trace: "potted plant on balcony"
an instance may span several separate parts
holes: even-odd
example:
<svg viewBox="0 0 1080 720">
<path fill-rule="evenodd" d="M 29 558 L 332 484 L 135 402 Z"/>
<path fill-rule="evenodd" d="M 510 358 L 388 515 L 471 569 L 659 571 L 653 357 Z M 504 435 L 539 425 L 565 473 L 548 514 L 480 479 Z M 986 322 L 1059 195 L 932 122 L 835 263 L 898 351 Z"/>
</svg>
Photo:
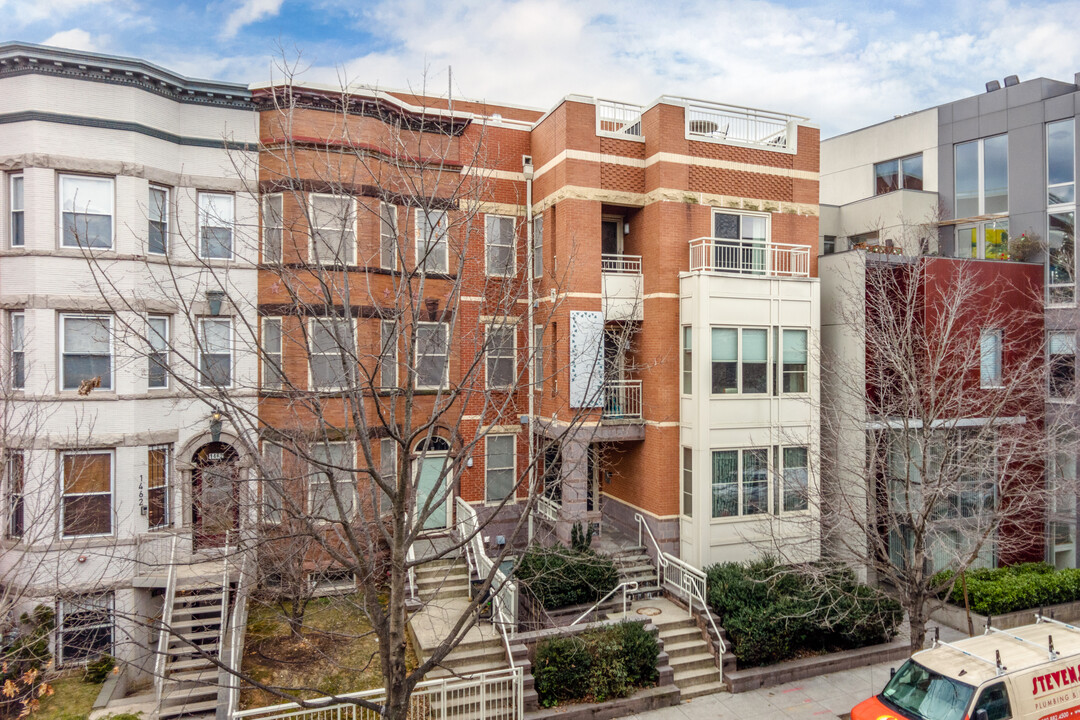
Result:
<svg viewBox="0 0 1080 720">
<path fill-rule="evenodd" d="M 1040 235 L 1030 229 L 1018 236 L 1011 237 L 1008 242 L 1009 257 L 1020 262 L 1032 262 L 1037 260 L 1040 254 L 1046 250 L 1046 244 Z"/>
</svg>

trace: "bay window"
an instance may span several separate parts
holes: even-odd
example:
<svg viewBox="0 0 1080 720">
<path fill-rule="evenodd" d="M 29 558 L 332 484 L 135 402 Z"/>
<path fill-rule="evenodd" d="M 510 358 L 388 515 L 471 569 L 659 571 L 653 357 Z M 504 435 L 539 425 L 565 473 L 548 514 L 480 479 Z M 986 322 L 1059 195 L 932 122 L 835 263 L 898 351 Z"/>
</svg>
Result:
<svg viewBox="0 0 1080 720">
<path fill-rule="evenodd" d="M 283 257 L 283 196 L 279 193 L 264 196 L 262 200 L 262 218 L 263 228 L 262 232 L 263 262 L 269 264 L 281 262 Z"/>
<path fill-rule="evenodd" d="M 64 538 L 108 535 L 112 533 L 113 456 L 111 451 L 62 453 L 61 500 L 61 522 L 62 534 Z"/>
<path fill-rule="evenodd" d="M 110 316 L 98 315 L 61 315 L 61 387 L 65 390 L 78 390 L 82 383 L 91 381 L 96 378 L 100 380 L 98 387 L 105 389 L 112 389 L 112 320 Z"/>
<path fill-rule="evenodd" d="M 198 197 L 199 243 L 199 257 L 206 259 L 233 259 L 234 206 L 234 196 L 230 194 L 199 192 Z"/>
<path fill-rule="evenodd" d="M 447 228 L 448 220 L 446 212 L 440 211 L 428 211 L 419 208 L 416 212 L 416 242 L 417 266 L 423 271 L 434 273 L 447 273 L 449 268 Z"/>
<path fill-rule="evenodd" d="M 112 178 L 61 175 L 59 179 L 61 200 L 61 246 L 96 249 L 108 249 L 113 247 L 113 231 L 114 186 Z"/>
<path fill-rule="evenodd" d="M 21 312 L 14 312 L 9 314 L 10 370 L 10 381 L 13 389 L 24 389 L 26 378 L 25 345 L 25 315 Z"/>
<path fill-rule="evenodd" d="M 310 513 L 314 519 L 335 522 L 347 521 L 352 518 L 355 506 L 355 481 L 352 470 L 355 463 L 352 443 L 334 442 L 318 444 L 311 448 L 312 462 L 309 493 Z"/>
<path fill-rule="evenodd" d="M 5 455 L 4 478 L 4 486 L 5 500 L 4 505 L 6 518 L 5 531 L 5 536 L 11 539 L 22 538 L 25 528 L 24 501 L 25 477 L 25 454 L 20 450 L 7 450 Z"/>
<path fill-rule="evenodd" d="M 148 509 L 148 522 L 151 529 L 170 526 L 170 500 L 169 485 L 171 458 L 171 445 L 158 445 L 148 447 L 147 499 Z"/>
<path fill-rule="evenodd" d="M 310 262 L 325 265 L 352 265 L 356 246 L 356 225 L 355 204 L 352 197 L 330 195 L 312 194 L 310 198 L 311 246 Z"/>
<path fill-rule="evenodd" d="M 9 243 L 11 247 L 25 247 L 25 209 L 24 176 L 20 174 L 9 176 L 9 197 L 10 201 L 9 210 Z"/>
<path fill-rule="evenodd" d="M 351 378 L 350 367 L 356 362 L 355 353 L 356 341 L 351 318 L 313 318 L 310 325 L 309 344 L 309 357 L 311 384 L 312 389 L 335 389 L 349 387 Z"/>
<path fill-rule="evenodd" d="M 168 251 L 168 210 L 169 206 L 167 189 L 159 186 L 150 186 L 149 191 L 147 212 L 148 226 L 147 253 L 166 255 Z"/>
</svg>

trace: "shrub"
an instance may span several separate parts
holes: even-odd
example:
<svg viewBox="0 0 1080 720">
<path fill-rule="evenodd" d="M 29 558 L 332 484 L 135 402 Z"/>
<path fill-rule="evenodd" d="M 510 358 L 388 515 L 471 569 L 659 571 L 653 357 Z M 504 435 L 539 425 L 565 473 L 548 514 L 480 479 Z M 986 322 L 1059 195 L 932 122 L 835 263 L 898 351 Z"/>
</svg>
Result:
<svg viewBox="0 0 1080 720">
<path fill-rule="evenodd" d="M 1080 600 L 1080 570 L 1074 569 L 1056 570 L 1046 563 L 1034 562 L 1000 568 L 971 570 L 966 573 L 968 600 L 972 611 L 984 615 L 996 615 Z M 953 583 L 950 590 L 948 583 L 952 580 L 952 573 L 944 572 L 935 575 L 934 580 L 945 586 L 943 594 L 953 605 L 964 606 L 963 585 L 960 581 Z"/>
<path fill-rule="evenodd" d="M 83 681 L 92 684 L 98 684 L 103 683 L 116 665 L 115 659 L 107 653 L 96 659 L 86 663 Z"/>
<path fill-rule="evenodd" d="M 613 589 L 618 583 L 618 573 L 613 561 L 590 550 L 574 550 L 559 546 L 549 548 L 531 547 L 521 558 L 515 567 L 515 575 L 546 610 L 580 604 L 595 602 Z"/>
<path fill-rule="evenodd" d="M 619 624 L 569 637 L 557 637 L 538 643 L 533 670 L 536 690 L 542 707 L 551 707 L 562 701 L 590 699 L 596 702 L 627 696 L 636 688 L 655 683 L 658 677 L 656 666 L 659 649 L 656 639 L 641 623 L 624 622 Z"/>
<path fill-rule="evenodd" d="M 592 668 L 592 659 L 584 639 L 579 636 L 561 638 L 557 637 L 539 643 L 536 652 L 536 660 L 533 670 L 536 690 L 542 707 L 553 707 L 558 701 L 575 699 L 580 696 L 581 691 L 589 686 L 589 680 Z"/>
<path fill-rule="evenodd" d="M 659 652 L 659 646 L 655 635 L 645 630 L 644 625 L 638 622 L 621 622 L 612 629 L 620 642 L 627 675 L 627 681 L 630 685 L 637 686 L 652 684 L 658 680 L 656 663 Z"/>
</svg>

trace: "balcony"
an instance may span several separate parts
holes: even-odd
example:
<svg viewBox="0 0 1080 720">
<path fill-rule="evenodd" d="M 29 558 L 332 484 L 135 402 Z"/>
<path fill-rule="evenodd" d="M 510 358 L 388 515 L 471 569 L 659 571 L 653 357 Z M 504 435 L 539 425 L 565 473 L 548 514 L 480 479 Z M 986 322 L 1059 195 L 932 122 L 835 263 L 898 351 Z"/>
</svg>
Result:
<svg viewBox="0 0 1080 720">
<path fill-rule="evenodd" d="M 607 420 L 640 420 L 642 416 L 642 380 L 619 380 L 604 382 L 604 401 L 602 419 Z"/>
<path fill-rule="evenodd" d="M 807 119 L 800 116 L 720 103 L 679 98 L 665 98 L 665 100 L 681 104 L 685 108 L 686 138 L 790 153 L 796 152 L 797 127 L 799 122 Z"/>
<path fill-rule="evenodd" d="M 603 254 L 601 258 L 602 270 L 602 309 L 606 321 L 638 321 L 643 320 L 641 256 L 637 255 L 611 254 Z"/>
<path fill-rule="evenodd" d="M 734 240 L 703 237 L 690 242 L 690 272 L 700 271 L 757 276 L 790 277 L 810 277 L 810 248 L 806 246 L 758 241 Z"/>
<path fill-rule="evenodd" d="M 642 140 L 641 118 L 643 110 L 642 106 L 628 103 L 596 99 L 596 125 L 597 135 L 601 135 L 625 139 Z"/>
</svg>

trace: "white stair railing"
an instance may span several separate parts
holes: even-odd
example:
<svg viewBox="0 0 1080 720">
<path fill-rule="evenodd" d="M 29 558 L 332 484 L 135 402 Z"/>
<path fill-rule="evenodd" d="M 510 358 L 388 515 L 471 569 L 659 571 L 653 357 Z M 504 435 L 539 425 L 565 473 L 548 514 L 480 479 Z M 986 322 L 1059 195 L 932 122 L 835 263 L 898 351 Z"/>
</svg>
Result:
<svg viewBox="0 0 1080 720">
<path fill-rule="evenodd" d="M 618 591 L 622 589 L 622 611 L 623 619 L 625 620 L 627 613 L 628 604 L 627 599 L 627 590 L 633 591 L 638 588 L 638 581 L 624 581 L 610 591 L 580 616 L 570 623 L 570 626 L 574 626 L 584 619 L 591 613 L 595 611 L 599 606 Z"/>
<path fill-rule="evenodd" d="M 244 554 L 238 577 L 234 605 L 229 622 L 229 641 L 227 651 L 224 647 L 219 652 L 224 669 L 226 686 L 224 705 L 230 718 L 236 713 L 239 696 L 239 683 L 238 674 L 241 668 L 242 653 L 246 629 L 247 610 L 246 606 L 251 584 L 251 573 L 249 569 L 250 550 Z"/>
<path fill-rule="evenodd" d="M 507 577 L 501 568 L 496 568 L 494 562 L 485 551 L 480 531 L 479 519 L 475 510 L 458 496 L 455 500 L 457 512 L 457 528 L 461 538 L 467 540 L 466 545 L 467 559 L 470 559 L 479 578 L 484 579 L 491 576 L 491 593 L 493 605 L 493 621 L 503 626 L 509 637 L 515 637 L 517 625 L 518 590 L 516 582 Z"/>
<path fill-rule="evenodd" d="M 167 655 L 171 635 L 170 631 L 172 620 L 172 614 L 175 597 L 177 572 L 176 563 L 176 551 L 177 537 L 173 536 L 171 546 L 166 585 L 163 601 L 162 617 L 159 629 L 157 652 L 155 659 L 154 679 L 155 687 L 155 701 L 157 709 L 160 713 L 165 680 Z"/>
</svg>

